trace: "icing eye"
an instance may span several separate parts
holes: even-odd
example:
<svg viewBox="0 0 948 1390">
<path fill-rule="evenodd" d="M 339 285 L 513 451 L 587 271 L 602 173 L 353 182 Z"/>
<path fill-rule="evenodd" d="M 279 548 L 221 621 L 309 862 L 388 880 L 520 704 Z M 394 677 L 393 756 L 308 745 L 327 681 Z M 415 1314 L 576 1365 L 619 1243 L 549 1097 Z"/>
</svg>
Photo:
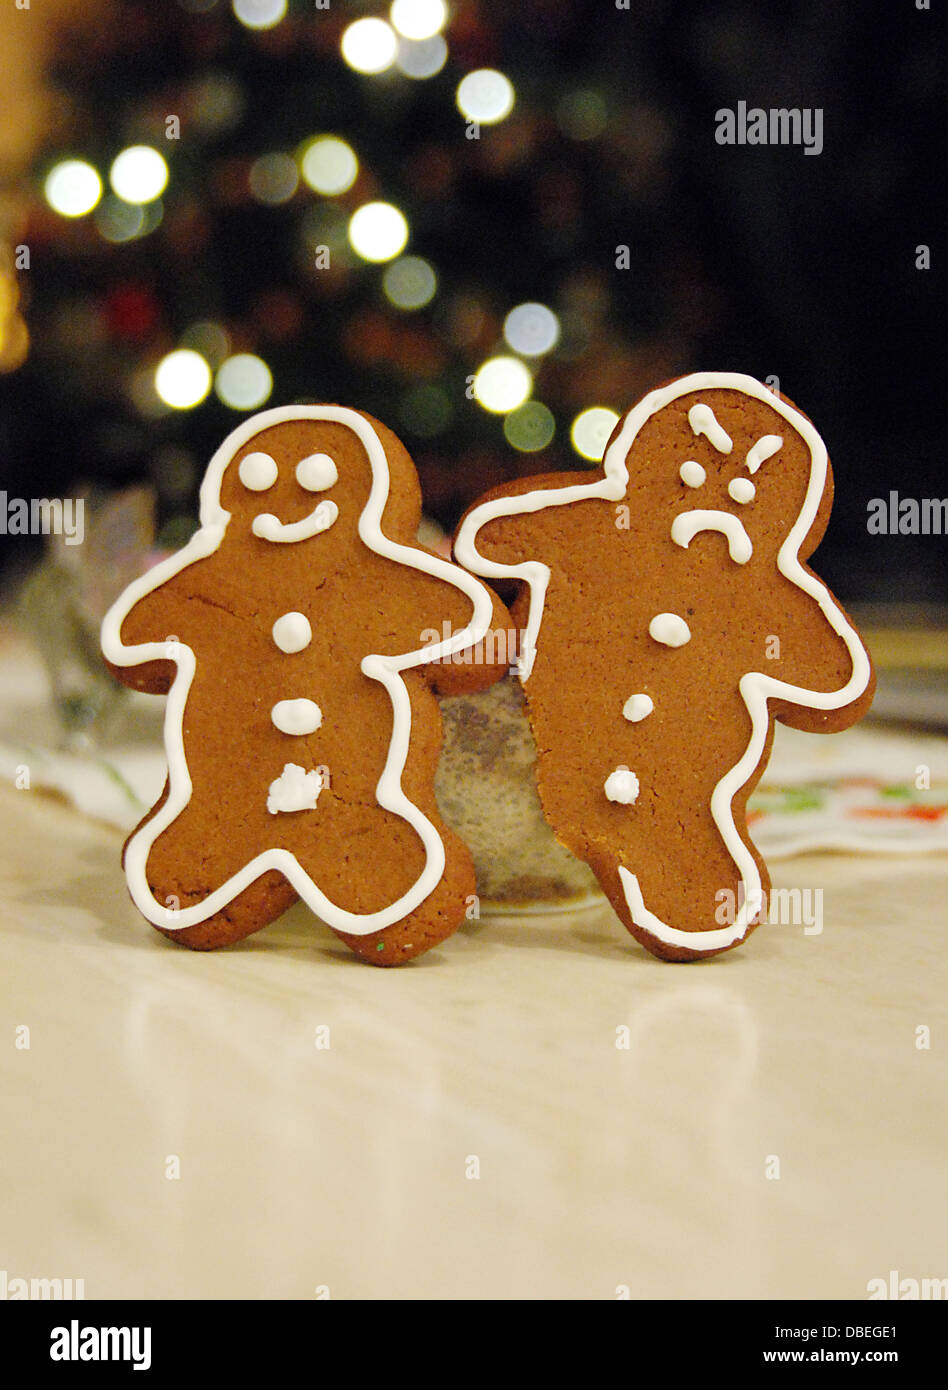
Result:
<svg viewBox="0 0 948 1390">
<path fill-rule="evenodd" d="M 296 470 L 297 481 L 305 489 L 312 492 L 323 491 L 333 486 L 338 481 L 338 470 L 332 458 L 325 453 L 317 453 L 305 458 L 298 463 Z"/>
<path fill-rule="evenodd" d="M 747 478 L 737 477 L 730 482 L 728 488 L 729 495 L 737 502 L 743 504 L 749 503 L 755 497 L 756 489 L 754 483 Z"/>
<path fill-rule="evenodd" d="M 697 461 L 689 460 L 681 465 L 679 472 L 681 478 L 689 487 L 696 488 L 702 486 L 706 480 L 706 470 Z"/>
<path fill-rule="evenodd" d="M 242 483 L 247 489 L 257 492 L 268 490 L 277 481 L 278 469 L 275 460 L 269 455 L 263 452 L 252 452 L 244 457 L 239 466 L 239 476 Z"/>
</svg>

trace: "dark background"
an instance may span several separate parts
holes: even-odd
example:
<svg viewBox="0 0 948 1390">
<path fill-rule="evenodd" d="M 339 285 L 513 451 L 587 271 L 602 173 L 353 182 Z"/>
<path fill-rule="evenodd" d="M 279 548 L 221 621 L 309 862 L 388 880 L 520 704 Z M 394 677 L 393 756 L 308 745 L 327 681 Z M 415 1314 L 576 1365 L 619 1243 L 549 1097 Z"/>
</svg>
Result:
<svg viewBox="0 0 948 1390">
<path fill-rule="evenodd" d="M 60 36 L 49 80 L 58 93 L 47 143 L 19 194 L 23 215 L 14 239 L 31 247 L 31 269 L 19 277 L 32 344 L 26 364 L 0 379 L 0 485 L 13 496 L 64 496 L 85 480 L 110 489 L 144 478 L 156 484 L 164 543 L 178 543 L 194 523 L 196 487 L 209 454 L 242 417 L 211 396 L 198 408 L 147 419 L 128 394 L 133 373 L 157 362 L 195 319 L 224 322 L 236 349 L 259 352 L 274 370 L 273 406 L 304 398 L 364 407 L 398 431 L 418 464 L 429 512 L 448 527 L 487 485 L 518 474 L 588 466 L 569 446 L 569 423 L 588 404 L 623 410 L 661 380 L 699 367 L 779 377 L 781 389 L 814 420 L 827 442 L 837 481 L 836 511 L 816 564 L 843 600 L 948 599 L 945 537 L 869 537 L 866 502 L 893 489 L 916 498 L 946 495 L 942 446 L 945 391 L 943 324 L 942 18 L 900 3 L 691 4 L 635 0 L 627 12 L 604 0 L 531 0 L 453 4 L 447 66 L 429 81 L 354 74 L 339 57 L 340 30 L 359 14 L 387 15 L 387 5 L 333 3 L 327 12 L 300 1 L 277 29 L 255 35 L 237 23 L 226 0 L 194 14 L 207 0 L 123 0 L 107 22 L 83 23 Z M 41 181 L 55 159 L 78 153 L 104 171 L 122 146 L 144 140 L 162 148 L 173 167 L 160 227 L 148 236 L 114 247 L 97 234 L 92 218 L 64 220 L 44 205 Z M 518 453 L 504 441 L 503 422 L 465 397 L 467 377 L 501 346 L 502 318 L 514 304 L 537 299 L 564 320 L 564 341 L 537 371 L 534 394 L 555 413 L 557 436 L 543 453 Z M 305 269 L 305 215 L 335 217 L 376 196 L 403 208 L 413 228 L 407 252 L 427 257 L 439 270 L 439 296 L 425 309 L 408 315 L 388 306 L 379 288 L 382 271 L 340 251 L 328 276 Z M 250 196 L 245 174 L 258 154 L 288 150 L 319 130 L 341 134 L 358 151 L 363 171 L 350 195 L 324 200 L 303 187 L 288 205 L 265 207 Z M 727 147 L 715 143 L 715 111 L 745 101 L 751 106 L 823 108 L 823 152 L 815 158 L 799 147 Z M 469 141 L 453 95 L 463 73 L 487 65 L 506 72 L 518 92 L 513 115 Z M 419 382 L 435 383 L 451 401 L 452 418 L 438 434 L 414 433 L 402 420 L 405 397 Z M 240 116 L 225 129 L 202 129 L 194 90 L 210 73 L 239 95 Z M 595 138 L 571 139 L 556 112 L 574 90 L 597 92 L 608 116 Z M 482 326 L 473 340 L 459 341 L 460 306 L 474 304 Z M 181 142 L 163 142 L 166 113 L 183 112 Z M 615 246 L 630 246 L 631 269 L 615 269 Z M 916 269 L 917 245 L 930 245 L 932 269 Z M 6 542 L 21 558 L 31 542 Z"/>
</svg>

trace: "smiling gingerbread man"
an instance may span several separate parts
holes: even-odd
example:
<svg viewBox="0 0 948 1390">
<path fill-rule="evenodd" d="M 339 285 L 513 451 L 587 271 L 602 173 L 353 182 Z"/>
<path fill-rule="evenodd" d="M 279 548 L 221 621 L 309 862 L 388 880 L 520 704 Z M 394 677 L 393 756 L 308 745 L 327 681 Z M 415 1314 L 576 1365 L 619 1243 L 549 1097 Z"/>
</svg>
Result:
<svg viewBox="0 0 948 1390">
<path fill-rule="evenodd" d="M 789 402 L 743 374 L 700 372 L 651 392 L 615 426 L 599 477 L 573 473 L 523 479 L 487 494 L 464 518 L 454 543 L 457 560 L 478 575 L 516 580 L 523 586 L 512 615 L 526 627 L 519 666 L 538 754 L 537 781 L 544 813 L 559 840 L 590 865 L 628 930 L 656 955 L 681 961 L 716 953 L 740 943 L 759 919 L 769 886 L 768 871 L 747 833 L 745 804 L 770 755 L 774 720 L 815 732 L 839 731 L 860 719 L 871 703 L 874 676 L 864 645 L 838 602 L 805 563 L 824 533 L 832 504 L 832 479 L 825 446 L 809 420 Z"/>
<path fill-rule="evenodd" d="M 296 406 L 266 411 L 237 428 L 214 455 L 201 487 L 200 528 L 186 547 L 128 587 L 103 622 L 102 650 L 118 677 L 136 689 L 169 693 L 164 731 L 169 773 L 164 795 L 127 841 L 124 860 L 130 892 L 139 909 L 160 931 L 198 949 L 230 943 L 268 923 L 299 896 L 359 954 L 377 964 L 399 964 L 431 946 L 456 929 L 476 888 L 467 848 L 441 822 L 432 789 L 442 727 L 433 688 L 455 691 L 487 686 L 507 669 L 491 662 L 438 664 L 510 621 L 500 604 L 478 580 L 416 543 L 421 500 L 414 466 L 397 438 L 371 416 L 337 406 Z M 450 634 L 438 642 L 425 641 L 430 629 Z"/>
</svg>

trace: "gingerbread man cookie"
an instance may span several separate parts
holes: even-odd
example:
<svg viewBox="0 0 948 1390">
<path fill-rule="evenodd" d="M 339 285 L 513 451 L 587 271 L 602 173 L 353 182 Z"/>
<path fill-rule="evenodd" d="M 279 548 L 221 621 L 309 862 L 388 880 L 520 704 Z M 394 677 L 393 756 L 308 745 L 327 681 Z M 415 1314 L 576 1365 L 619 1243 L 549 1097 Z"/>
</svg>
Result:
<svg viewBox="0 0 948 1390">
<path fill-rule="evenodd" d="M 136 689 L 168 693 L 165 726 L 168 779 L 162 798 L 127 840 L 124 861 L 131 897 L 148 920 L 172 938 L 201 950 L 230 943 L 267 924 L 299 896 L 362 957 L 384 966 L 410 959 L 453 932 L 476 888 L 469 852 L 441 821 L 432 791 L 442 729 L 433 687 L 453 692 L 487 686 L 507 668 L 482 662 L 446 663 L 510 618 L 480 581 L 415 542 L 421 500 L 415 470 L 401 443 L 384 426 L 360 412 L 335 406 L 296 406 L 266 411 L 236 428 L 212 458 L 200 490 L 200 528 L 186 547 L 132 584 L 107 614 L 102 629 L 103 654 L 119 679 Z M 432 644 L 430 630 L 450 634 Z"/>
<path fill-rule="evenodd" d="M 747 375 L 700 372 L 651 392 L 618 423 L 605 451 L 602 476 L 569 473 L 522 480 L 489 493 L 465 517 L 456 536 L 455 557 L 474 573 L 517 580 L 523 586 L 512 614 L 526 625 L 520 660 L 529 716 L 538 748 L 537 779 L 544 812 L 559 840 L 590 865 L 628 930 L 656 955 L 680 961 L 716 953 L 740 943 L 760 918 L 770 884 L 765 867 L 748 834 L 744 807 L 769 757 L 775 719 L 815 733 L 841 730 L 861 718 L 871 703 L 875 680 L 866 650 L 842 607 L 805 563 L 826 530 L 832 501 L 832 479 L 825 445 L 809 420 L 790 403 Z"/>
</svg>

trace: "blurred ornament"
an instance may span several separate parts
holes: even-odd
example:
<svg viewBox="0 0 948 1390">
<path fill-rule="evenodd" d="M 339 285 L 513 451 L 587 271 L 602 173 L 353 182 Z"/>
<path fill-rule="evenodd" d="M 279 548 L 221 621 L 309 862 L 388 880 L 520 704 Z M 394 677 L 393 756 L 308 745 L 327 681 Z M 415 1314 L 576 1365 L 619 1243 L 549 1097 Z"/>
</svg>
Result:
<svg viewBox="0 0 948 1390">
<path fill-rule="evenodd" d="M 445 432 L 449 426 L 454 414 L 452 402 L 446 391 L 438 385 L 428 383 L 411 387 L 403 397 L 399 409 L 399 420 L 408 433 L 423 438 L 430 438 Z"/>
<path fill-rule="evenodd" d="M 602 459 L 608 439 L 620 417 L 616 411 L 608 407 L 594 406 L 586 409 L 575 418 L 571 427 L 570 437 L 573 447 L 580 456 L 590 461 L 598 462 Z"/>
<path fill-rule="evenodd" d="M 396 56 L 396 63 L 400 71 L 406 76 L 415 80 L 422 80 L 436 76 L 443 68 L 448 58 L 448 46 L 441 34 L 437 34 L 432 37 L 417 41 L 404 38 L 399 39 Z"/>
<path fill-rule="evenodd" d="M 348 234 L 350 243 L 358 255 L 367 261 L 378 263 L 392 259 L 403 249 L 409 237 L 409 228 L 406 218 L 399 208 L 385 201 L 374 201 L 362 205 L 353 214 L 349 223 Z"/>
<path fill-rule="evenodd" d="M 232 0 L 232 8 L 237 19 L 246 27 L 253 30 L 267 30 L 277 26 L 287 15 L 287 0 Z"/>
<path fill-rule="evenodd" d="M 506 416 L 504 423 L 504 435 L 508 442 L 519 451 L 530 453 L 537 452 L 547 447 L 553 440 L 556 428 L 554 416 L 547 406 L 540 401 L 530 400 Z"/>
<path fill-rule="evenodd" d="M 497 356 L 484 363 L 475 374 L 473 382 L 473 398 L 486 410 L 493 413 L 507 414 L 525 402 L 531 393 L 533 383 L 532 376 L 525 364 L 518 359 L 507 356 Z"/>
<path fill-rule="evenodd" d="M 400 35 L 407 39 L 418 40 L 428 39 L 438 34 L 447 21 L 447 8 L 443 0 L 393 0 L 390 12 L 391 23 Z"/>
<path fill-rule="evenodd" d="M 168 166 L 162 155 L 150 146 L 138 145 L 123 150 L 115 159 L 110 167 L 109 180 L 114 193 L 126 203 L 139 205 L 150 203 L 160 196 L 167 184 L 169 175 Z"/>
<path fill-rule="evenodd" d="M 351 188 L 359 172 L 358 158 L 352 148 L 345 140 L 333 135 L 321 135 L 312 138 L 302 146 L 298 156 L 303 179 L 313 191 L 328 196 L 334 196 L 344 193 Z"/>
<path fill-rule="evenodd" d="M 482 69 L 466 75 L 457 86 L 456 99 L 459 110 L 466 119 L 475 123 L 491 125 L 503 121 L 513 109 L 515 102 L 515 90 L 510 80 L 505 74 L 493 69 Z"/>
<path fill-rule="evenodd" d="M 302 303 L 296 294 L 289 291 L 276 289 L 262 293 L 255 302 L 252 311 L 253 321 L 259 335 L 272 342 L 290 341 L 298 336 L 302 328 L 304 315 Z"/>
<path fill-rule="evenodd" d="M 145 212 L 141 207 L 130 204 L 115 196 L 111 195 L 102 200 L 95 211 L 94 218 L 96 226 L 103 237 L 112 244 L 119 244 L 132 240 L 141 234 L 145 225 Z"/>
<path fill-rule="evenodd" d="M 378 74 L 388 69 L 395 60 L 398 44 L 397 36 L 389 24 L 379 18 L 368 17 L 355 20 L 343 32 L 341 42 L 341 52 L 346 63 L 357 72 L 368 75 Z"/>
<path fill-rule="evenodd" d="M 299 180 L 299 174 L 296 163 L 290 155 L 278 152 L 262 156 L 253 162 L 249 170 L 248 179 L 252 194 L 259 201 L 269 205 L 278 205 L 288 202 L 296 192 Z"/>
<path fill-rule="evenodd" d="M 12 372 L 22 365 L 28 355 L 30 339 L 26 324 L 19 311 L 20 292 L 16 274 L 14 256 L 11 248 L 0 242 L 0 373 Z"/>
<path fill-rule="evenodd" d="M 25 322 L 21 316 L 15 313 L 0 326 L 0 373 L 6 374 L 17 370 L 25 361 L 29 352 L 30 342 L 29 333 Z"/>
<path fill-rule="evenodd" d="M 152 290 L 145 285 L 123 284 L 111 289 L 105 298 L 104 311 L 109 330 L 114 336 L 134 341 L 146 340 L 154 331 L 160 319 L 160 306 Z"/>
<path fill-rule="evenodd" d="M 192 409 L 203 401 L 211 390 L 212 376 L 209 365 L 200 354 L 191 349 L 177 349 L 164 357 L 155 369 L 154 378 L 155 389 L 160 399 L 167 405 L 179 410 Z"/>
<path fill-rule="evenodd" d="M 86 161 L 78 159 L 59 161 L 50 171 L 44 183 L 44 191 L 48 204 L 62 216 L 72 218 L 84 217 L 94 209 L 102 195 L 102 181 L 96 169 Z"/>
<path fill-rule="evenodd" d="M 227 71 L 214 70 L 198 76 L 186 89 L 182 124 L 203 136 L 220 136 L 238 124 L 245 109 L 246 97 L 236 77 Z"/>
<path fill-rule="evenodd" d="M 544 304 L 529 302 L 517 306 L 508 313 L 504 323 L 504 337 L 511 348 L 524 356 L 538 356 L 546 354 L 554 348 L 560 337 L 560 326 L 556 315 Z"/>
<path fill-rule="evenodd" d="M 435 295 L 437 288 L 437 276 L 433 266 L 426 259 L 416 256 L 403 256 L 387 267 L 383 277 L 384 293 L 391 303 L 404 310 L 417 310 L 428 304 Z"/>
<path fill-rule="evenodd" d="M 180 335 L 179 346 L 193 350 L 202 356 L 212 368 L 217 368 L 231 352 L 230 336 L 221 324 L 211 321 L 198 321 L 188 326 Z"/>
<path fill-rule="evenodd" d="M 583 142 L 594 139 L 605 130 L 609 118 L 605 101 L 598 91 L 587 89 L 578 89 L 564 95 L 556 105 L 556 120 L 561 131 L 572 140 Z"/>
<path fill-rule="evenodd" d="M 219 368 L 214 383 L 215 392 L 222 403 L 234 410 L 250 410 L 260 408 L 270 397 L 273 386 L 272 374 L 266 363 L 254 354 L 244 353 L 227 358 Z"/>
</svg>

